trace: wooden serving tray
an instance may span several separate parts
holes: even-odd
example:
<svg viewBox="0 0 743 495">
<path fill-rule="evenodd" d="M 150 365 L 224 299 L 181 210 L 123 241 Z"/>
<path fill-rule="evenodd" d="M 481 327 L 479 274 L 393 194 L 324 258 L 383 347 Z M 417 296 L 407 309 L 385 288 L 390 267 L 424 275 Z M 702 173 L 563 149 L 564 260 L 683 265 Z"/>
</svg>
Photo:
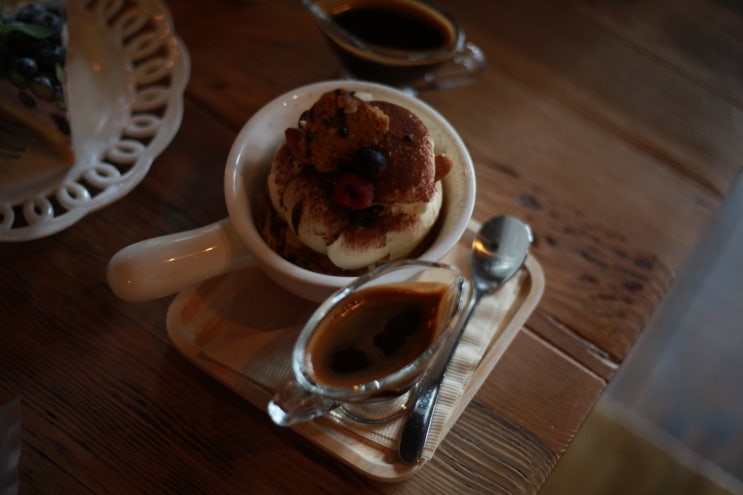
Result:
<svg viewBox="0 0 743 495">
<path fill-rule="evenodd" d="M 263 411 L 277 389 L 291 376 L 290 353 L 299 331 L 318 304 L 298 298 L 274 284 L 257 268 L 249 268 L 212 279 L 178 294 L 171 304 L 167 316 L 168 334 L 175 348 L 193 363 Z M 469 403 L 536 306 L 544 290 L 544 276 L 540 264 L 529 254 L 520 273 L 510 281 L 508 304 L 492 314 L 500 316 L 490 321 L 474 314 L 466 331 L 480 340 L 482 351 L 470 362 L 471 372 L 463 375 L 463 382 L 455 384 L 456 395 L 447 409 L 434 422 L 437 432 L 427 449 L 430 457 Z M 396 440 L 396 425 L 389 425 L 382 436 L 364 429 L 334 414 L 290 427 L 330 454 L 371 478 L 383 481 L 397 481 L 411 476 L 425 463 L 425 459 L 415 466 L 406 465 L 398 458 Z M 465 274 L 469 274 L 469 245 L 478 225 L 474 221 L 460 243 L 443 261 L 458 266 Z M 500 290 L 484 297 L 480 305 L 499 304 Z"/>
</svg>

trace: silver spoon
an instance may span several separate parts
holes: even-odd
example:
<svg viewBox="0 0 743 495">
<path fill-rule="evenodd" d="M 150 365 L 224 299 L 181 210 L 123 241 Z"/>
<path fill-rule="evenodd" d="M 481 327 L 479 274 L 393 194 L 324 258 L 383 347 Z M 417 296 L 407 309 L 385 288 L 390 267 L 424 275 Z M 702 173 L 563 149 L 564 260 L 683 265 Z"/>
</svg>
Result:
<svg viewBox="0 0 743 495">
<path fill-rule="evenodd" d="M 399 448 L 399 453 L 402 460 L 409 464 L 417 464 L 427 440 L 441 382 L 461 336 L 473 311 L 483 296 L 503 284 L 515 274 L 524 262 L 533 238 L 529 225 L 514 217 L 508 216 L 499 216 L 490 219 L 482 224 L 472 243 L 471 252 L 471 265 L 473 288 L 473 296 L 460 321 L 459 325 L 448 344 L 449 349 L 442 349 L 442 355 L 426 375 L 420 385 L 418 394 L 403 427 Z"/>
</svg>

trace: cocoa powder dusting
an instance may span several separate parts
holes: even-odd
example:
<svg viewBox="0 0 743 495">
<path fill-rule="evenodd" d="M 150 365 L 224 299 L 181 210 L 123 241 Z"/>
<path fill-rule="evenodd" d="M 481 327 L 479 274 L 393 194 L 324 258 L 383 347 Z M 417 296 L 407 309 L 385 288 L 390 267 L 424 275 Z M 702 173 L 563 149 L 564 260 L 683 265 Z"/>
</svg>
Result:
<svg viewBox="0 0 743 495">
<path fill-rule="evenodd" d="M 426 202 L 431 199 L 435 191 L 434 179 L 435 169 L 433 141 L 424 123 L 408 110 L 387 102 L 375 101 L 370 103 L 384 112 L 390 117 L 389 131 L 380 140 L 379 147 L 386 152 L 388 161 L 387 173 L 375 183 L 376 200 L 385 204 Z"/>
</svg>

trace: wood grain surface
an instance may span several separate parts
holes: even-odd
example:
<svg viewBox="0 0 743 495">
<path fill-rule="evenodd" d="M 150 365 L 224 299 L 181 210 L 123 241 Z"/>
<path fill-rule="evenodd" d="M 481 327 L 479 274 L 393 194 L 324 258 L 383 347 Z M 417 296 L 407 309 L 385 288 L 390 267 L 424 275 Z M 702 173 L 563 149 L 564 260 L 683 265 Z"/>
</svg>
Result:
<svg viewBox="0 0 743 495">
<path fill-rule="evenodd" d="M 170 298 L 135 304 L 116 299 L 105 282 L 106 263 L 118 250 L 140 240 L 202 226 L 227 216 L 222 190 L 224 164 L 232 142 L 244 122 L 268 100 L 294 87 L 339 76 L 339 65 L 298 0 L 169 1 L 176 30 L 190 51 L 192 67 L 181 128 L 170 146 L 158 157 L 146 179 L 122 200 L 88 216 L 65 231 L 38 241 L 0 244 L 0 403 L 21 396 L 23 419 L 20 473 L 21 493 L 389 493 L 393 494 L 470 493 L 537 493 L 650 318 L 743 167 L 743 12 L 739 3 L 706 0 L 637 2 L 596 1 L 440 1 L 487 55 L 488 66 L 471 85 L 419 94 L 455 125 L 474 157 L 478 183 L 475 219 L 499 213 L 515 214 L 531 222 L 536 238 L 533 253 L 543 266 L 547 283 L 541 303 L 430 462 L 408 481 L 390 485 L 368 480 L 291 431 L 276 427 L 264 414 L 190 364 L 169 343 L 164 323 Z"/>
</svg>

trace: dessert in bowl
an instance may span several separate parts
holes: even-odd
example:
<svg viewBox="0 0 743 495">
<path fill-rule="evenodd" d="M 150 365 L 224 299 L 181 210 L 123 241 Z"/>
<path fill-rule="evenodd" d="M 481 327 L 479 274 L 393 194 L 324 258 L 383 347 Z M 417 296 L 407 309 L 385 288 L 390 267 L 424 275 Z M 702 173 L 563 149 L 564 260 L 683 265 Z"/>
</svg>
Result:
<svg viewBox="0 0 743 495">
<path fill-rule="evenodd" d="M 352 282 L 360 273 L 394 257 L 412 257 L 438 262 L 455 246 L 466 229 L 472 213 L 475 197 L 475 179 L 472 161 L 462 140 L 450 124 L 429 105 L 396 89 L 374 83 L 340 80 L 310 84 L 279 96 L 260 109 L 245 125 L 237 137 L 228 156 L 225 173 L 225 198 L 230 218 L 196 230 L 141 242 L 123 249 L 111 259 L 108 269 L 109 285 L 119 297 L 128 300 L 145 300 L 164 296 L 226 271 L 257 263 L 272 280 L 287 290 L 307 299 L 318 302 L 325 300 L 330 294 Z M 386 254 L 352 269 L 324 270 L 285 258 L 262 235 L 263 220 L 275 205 L 268 205 L 270 167 L 293 131 L 287 129 L 297 129 L 300 118 L 323 96 L 336 90 L 399 106 L 415 115 L 426 127 L 433 142 L 434 156 L 446 155 L 451 162 L 446 175 L 440 179 L 440 209 L 423 237 L 412 250 L 404 249 L 397 256 Z M 335 180 L 342 174 L 332 171 Z M 354 209 L 345 207 L 346 216 Z"/>
<path fill-rule="evenodd" d="M 442 180 L 452 168 L 451 158 L 446 154 L 435 154 L 433 139 L 425 124 L 412 112 L 396 104 L 372 99 L 370 93 L 350 92 L 340 88 L 325 93 L 301 115 L 297 126 L 286 129 L 286 139 L 274 156 L 267 180 L 270 202 L 258 203 L 254 217 L 263 237 L 275 251 L 294 263 L 317 272 L 345 276 L 366 272 L 380 262 L 404 258 L 427 248 L 425 240 L 439 217 L 442 204 Z"/>
</svg>

